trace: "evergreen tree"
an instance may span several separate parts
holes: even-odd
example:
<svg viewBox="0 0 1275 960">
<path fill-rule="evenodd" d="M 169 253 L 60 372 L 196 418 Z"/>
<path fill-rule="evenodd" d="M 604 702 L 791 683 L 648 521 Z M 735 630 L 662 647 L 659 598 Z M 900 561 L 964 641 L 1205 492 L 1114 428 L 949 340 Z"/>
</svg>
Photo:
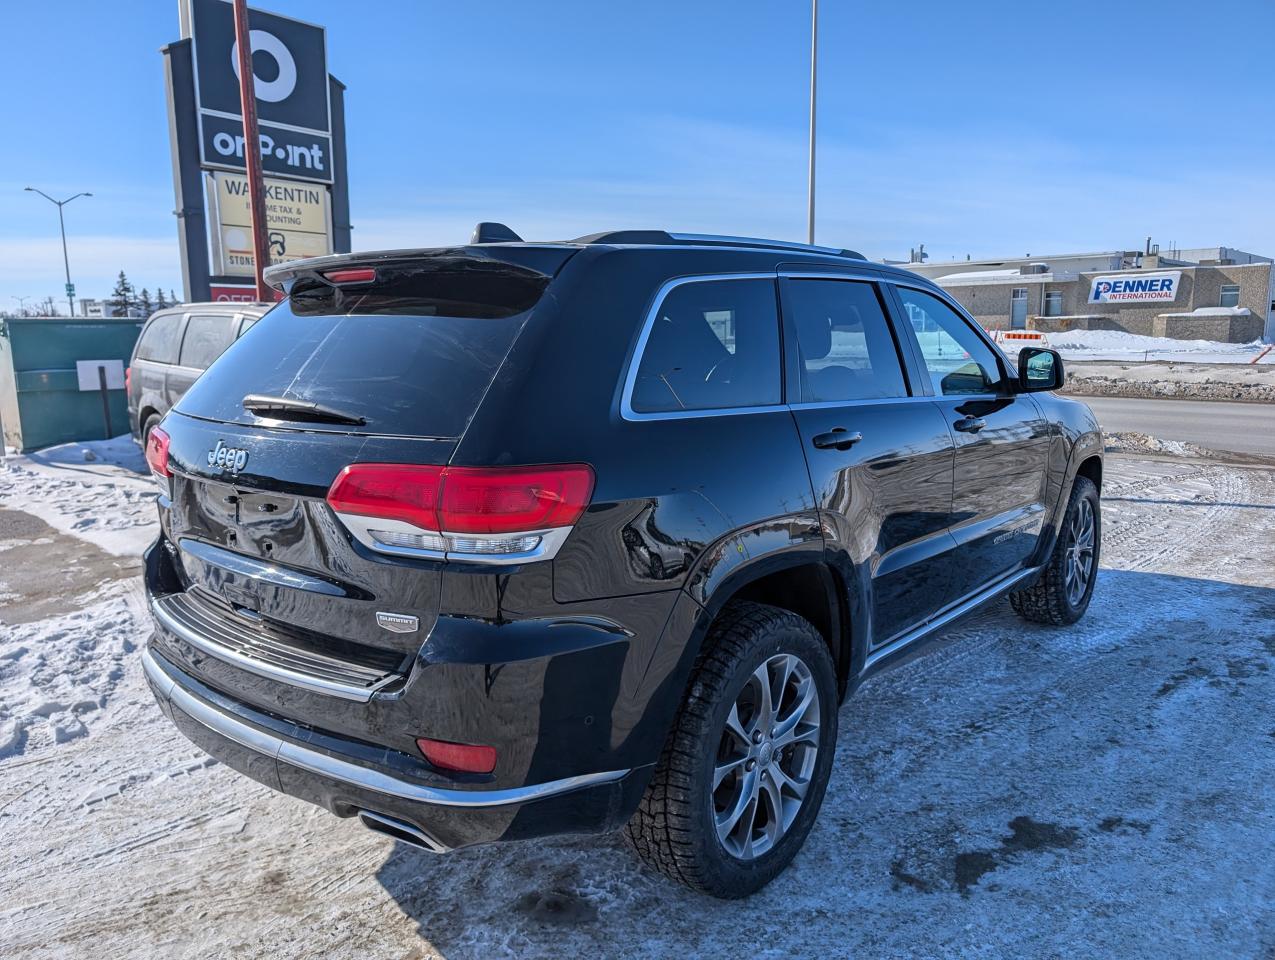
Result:
<svg viewBox="0 0 1275 960">
<path fill-rule="evenodd" d="M 155 305 L 155 310 L 162 310 L 169 306 L 169 303 L 163 289 L 158 287 L 156 296 Z"/>
<path fill-rule="evenodd" d="M 170 304 L 175 306 L 181 304 L 182 302 L 176 295 L 174 291 L 170 287 L 169 300 Z"/>
<path fill-rule="evenodd" d="M 138 305 L 140 306 L 143 317 L 149 317 L 153 311 L 153 307 L 149 292 L 147 288 L 142 288 L 138 298 Z"/>
<path fill-rule="evenodd" d="M 136 301 L 134 287 L 128 280 L 125 273 L 121 270 L 111 297 L 108 302 L 114 309 L 116 316 L 128 316 L 131 308 L 135 305 Z"/>
</svg>

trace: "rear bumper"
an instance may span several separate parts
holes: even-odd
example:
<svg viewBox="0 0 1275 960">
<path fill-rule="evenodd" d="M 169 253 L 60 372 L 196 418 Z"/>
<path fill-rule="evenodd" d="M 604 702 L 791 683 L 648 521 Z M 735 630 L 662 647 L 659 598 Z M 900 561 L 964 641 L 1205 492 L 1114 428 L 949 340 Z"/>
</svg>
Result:
<svg viewBox="0 0 1275 960">
<path fill-rule="evenodd" d="M 304 727 L 255 710 L 212 690 L 151 649 L 142 652 L 146 677 L 164 713 L 193 742 L 234 769 L 270 787 L 321 806 L 344 818 L 366 813 L 407 823 L 431 842 L 427 845 L 439 852 L 478 843 L 560 834 L 605 832 L 620 827 L 637 804 L 649 773 L 644 769 L 589 773 L 553 781 L 499 789 L 463 788 L 411 778 L 369 760 L 377 754 L 356 741 L 345 744 L 327 735 L 320 740 Z"/>
</svg>

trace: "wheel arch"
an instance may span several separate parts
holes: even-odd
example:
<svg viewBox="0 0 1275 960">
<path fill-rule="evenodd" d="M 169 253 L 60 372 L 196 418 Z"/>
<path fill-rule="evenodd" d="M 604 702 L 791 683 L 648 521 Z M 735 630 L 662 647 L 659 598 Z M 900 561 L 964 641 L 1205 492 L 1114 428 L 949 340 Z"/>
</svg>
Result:
<svg viewBox="0 0 1275 960">
<path fill-rule="evenodd" d="M 829 647 L 836 669 L 839 696 L 844 699 L 848 691 L 853 673 L 856 636 L 853 625 L 861 621 L 851 611 L 846 586 L 841 573 L 828 559 L 821 546 L 817 549 L 785 551 L 740 564 L 718 582 L 712 592 L 695 598 L 702 610 L 696 625 L 697 651 L 706 642 L 712 625 L 731 602 L 743 600 L 766 604 L 794 613 L 812 623 Z"/>
</svg>

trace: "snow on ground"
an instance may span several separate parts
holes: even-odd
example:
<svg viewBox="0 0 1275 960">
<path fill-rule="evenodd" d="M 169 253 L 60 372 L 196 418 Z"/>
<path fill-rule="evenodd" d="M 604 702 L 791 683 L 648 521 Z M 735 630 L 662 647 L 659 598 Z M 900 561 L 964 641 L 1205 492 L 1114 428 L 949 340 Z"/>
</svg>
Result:
<svg viewBox="0 0 1275 960">
<path fill-rule="evenodd" d="M 1075 330 L 1047 334 L 1048 345 L 1059 352 L 1065 359 L 1152 360 L 1178 360 L 1197 363 L 1249 363 L 1261 350 L 1263 346 L 1260 340 L 1245 344 L 1237 344 L 1204 340 L 1186 340 L 1138 335 L 1121 331 L 1101 330 Z M 1275 350 L 1259 362 L 1275 364 Z"/>
<path fill-rule="evenodd" d="M 13 455 L 0 459 L 0 508 L 20 510 L 38 517 L 57 530 L 93 544 L 118 556 L 137 556 L 155 537 L 156 523 L 155 506 L 156 490 L 141 452 L 127 434 L 110 440 L 68 443 L 24 455 Z"/>
<path fill-rule="evenodd" d="M 841 734 L 828 797 L 803 853 L 777 882 L 751 901 L 723 903 L 689 893 L 642 868 L 613 835 L 497 845 L 436 857 L 404 847 L 298 800 L 272 792 L 205 756 L 162 717 L 147 689 L 136 654 L 149 629 L 136 578 L 116 580 L 64 599 L 56 614 L 0 626 L 0 710 L 23 730 L 0 759 L 0 957 L 258 957 L 285 958 L 702 957 L 1272 957 L 1275 942 L 1275 468 L 1240 468 L 1125 437 L 1133 453 L 1109 458 L 1103 494 L 1104 563 L 1093 606 L 1080 624 L 1060 630 L 1024 624 L 1000 602 L 948 630 L 928 655 L 869 681 L 840 712 Z M 100 463 L 92 473 L 71 454 L 0 471 L 0 504 L 21 500 L 43 516 L 65 519 L 62 499 L 82 485 L 103 513 L 122 505 L 144 526 L 133 471 Z M 45 539 L 98 554 L 65 524 Z M 23 601 L 0 600 L 0 621 Z"/>
</svg>

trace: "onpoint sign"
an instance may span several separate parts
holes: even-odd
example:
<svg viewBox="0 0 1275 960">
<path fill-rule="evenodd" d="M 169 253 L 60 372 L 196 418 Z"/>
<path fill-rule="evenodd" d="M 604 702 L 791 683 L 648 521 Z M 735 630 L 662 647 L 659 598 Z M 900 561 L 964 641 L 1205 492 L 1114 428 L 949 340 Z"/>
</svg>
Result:
<svg viewBox="0 0 1275 960">
<path fill-rule="evenodd" d="M 258 107 L 263 167 L 268 172 L 331 183 L 331 115 L 326 58 L 326 34 L 322 27 L 250 8 L 249 15 L 255 91 Z M 238 46 L 235 36 L 232 5 L 226 0 L 187 0 L 189 24 L 194 47 L 196 100 L 199 116 L 202 166 L 245 170 L 238 69 Z"/>
<path fill-rule="evenodd" d="M 1138 274 L 1126 274 L 1094 277 L 1092 281 L 1088 303 L 1137 302 L 1172 302 L 1177 298 L 1181 275 L 1179 270 L 1159 273 Z"/>
</svg>

